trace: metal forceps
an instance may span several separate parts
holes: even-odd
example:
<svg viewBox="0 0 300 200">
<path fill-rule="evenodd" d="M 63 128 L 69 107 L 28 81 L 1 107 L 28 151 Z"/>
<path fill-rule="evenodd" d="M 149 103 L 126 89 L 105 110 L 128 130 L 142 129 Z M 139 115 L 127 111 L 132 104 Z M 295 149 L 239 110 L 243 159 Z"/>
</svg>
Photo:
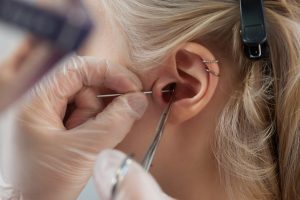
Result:
<svg viewBox="0 0 300 200">
<path fill-rule="evenodd" d="M 163 111 L 160 118 L 156 131 L 156 135 L 148 150 L 145 155 L 144 159 L 142 163 L 143 168 L 147 171 L 149 171 L 150 168 L 155 154 L 158 146 L 159 144 L 165 128 L 172 106 L 173 103 L 175 98 L 175 91 L 176 85 L 173 85 L 171 89 L 171 97 L 167 106 Z"/>
<path fill-rule="evenodd" d="M 147 151 L 144 157 L 142 164 L 143 168 L 147 171 L 149 171 L 158 146 L 162 137 L 169 115 L 171 111 L 172 105 L 175 99 L 175 92 L 176 86 L 174 83 L 171 88 L 171 97 L 167 106 L 163 111 L 162 113 L 156 129 L 156 133 L 155 137 Z M 131 156 L 127 156 L 121 164 L 119 168 L 116 172 L 116 174 L 111 192 L 111 200 L 115 200 L 119 190 L 121 183 L 124 179 L 129 170 L 129 166 L 132 162 L 131 161 Z"/>
</svg>

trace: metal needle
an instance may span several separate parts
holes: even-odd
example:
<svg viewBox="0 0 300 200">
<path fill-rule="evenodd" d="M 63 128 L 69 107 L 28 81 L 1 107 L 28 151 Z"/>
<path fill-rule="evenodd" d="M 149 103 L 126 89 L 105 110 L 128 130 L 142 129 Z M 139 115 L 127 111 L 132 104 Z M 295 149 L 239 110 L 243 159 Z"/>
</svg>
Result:
<svg viewBox="0 0 300 200">
<path fill-rule="evenodd" d="M 102 98 L 117 97 L 125 94 L 115 93 L 117 94 L 111 94 L 97 95 L 97 98 Z M 141 93 L 148 94 L 146 95 L 151 94 L 154 92 L 152 91 L 144 91 Z M 162 93 L 170 93 L 173 91 L 171 90 L 162 90 Z"/>
</svg>

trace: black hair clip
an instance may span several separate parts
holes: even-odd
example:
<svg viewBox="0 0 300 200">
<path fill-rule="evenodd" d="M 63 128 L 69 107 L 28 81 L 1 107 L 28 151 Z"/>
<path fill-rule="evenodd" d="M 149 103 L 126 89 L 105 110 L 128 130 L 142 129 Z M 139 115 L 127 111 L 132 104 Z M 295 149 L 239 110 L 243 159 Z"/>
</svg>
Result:
<svg viewBox="0 0 300 200">
<path fill-rule="evenodd" d="M 250 59 L 259 59 L 268 58 L 268 52 L 267 35 L 263 7 L 263 0 L 240 0 L 241 23 L 241 34 L 242 40 L 244 44 L 244 48 L 246 56 Z"/>
</svg>

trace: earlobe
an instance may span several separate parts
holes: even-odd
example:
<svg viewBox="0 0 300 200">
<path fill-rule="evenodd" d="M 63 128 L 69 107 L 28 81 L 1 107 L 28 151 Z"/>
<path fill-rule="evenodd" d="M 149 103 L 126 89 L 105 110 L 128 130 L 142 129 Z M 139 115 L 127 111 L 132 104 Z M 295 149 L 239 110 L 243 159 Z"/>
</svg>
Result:
<svg viewBox="0 0 300 200">
<path fill-rule="evenodd" d="M 176 100 L 173 105 L 173 109 L 171 119 L 171 123 L 182 123 L 189 120 L 194 117 L 198 114 L 205 108 L 212 98 L 214 94 L 218 84 L 219 80 L 219 75 L 220 71 L 218 63 L 213 54 L 205 47 L 200 44 L 196 43 L 188 43 L 183 46 L 177 51 L 175 56 L 176 62 L 176 66 L 179 78 L 177 83 L 176 94 Z"/>
</svg>

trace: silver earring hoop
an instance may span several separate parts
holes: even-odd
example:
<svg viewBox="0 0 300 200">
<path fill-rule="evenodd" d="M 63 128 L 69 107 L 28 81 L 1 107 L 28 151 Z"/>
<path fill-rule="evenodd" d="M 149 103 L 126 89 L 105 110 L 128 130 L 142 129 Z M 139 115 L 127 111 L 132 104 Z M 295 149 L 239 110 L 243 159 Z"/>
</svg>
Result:
<svg viewBox="0 0 300 200">
<path fill-rule="evenodd" d="M 219 60 L 203 60 L 203 63 L 208 65 L 213 64 L 215 64 L 219 63 Z M 206 66 L 205 71 L 217 77 L 220 77 L 220 74 L 217 73 L 212 70 L 208 67 L 207 68 Z"/>
<path fill-rule="evenodd" d="M 207 67 L 206 66 L 205 71 L 217 77 L 220 77 L 220 74 L 218 74 Z"/>
<path fill-rule="evenodd" d="M 113 185 L 111 191 L 111 200 L 115 200 L 120 189 L 122 183 L 124 179 L 128 173 L 129 169 L 129 167 L 132 163 L 131 156 L 127 156 L 123 161 L 120 166 L 117 170 L 115 174 L 115 177 L 113 181 Z"/>
<path fill-rule="evenodd" d="M 215 64 L 219 63 L 219 60 L 203 60 L 202 62 L 206 64 Z"/>
</svg>

